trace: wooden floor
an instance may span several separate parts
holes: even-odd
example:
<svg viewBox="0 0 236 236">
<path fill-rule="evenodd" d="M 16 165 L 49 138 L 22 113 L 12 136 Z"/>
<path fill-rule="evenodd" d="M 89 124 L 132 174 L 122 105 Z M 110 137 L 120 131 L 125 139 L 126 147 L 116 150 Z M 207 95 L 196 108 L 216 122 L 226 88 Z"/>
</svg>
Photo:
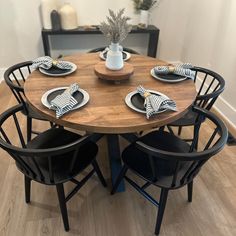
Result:
<svg viewBox="0 0 236 236">
<path fill-rule="evenodd" d="M 100 148 L 98 159 L 104 174 L 109 183 L 108 189 L 102 188 L 95 175 L 68 204 L 68 211 L 71 230 L 67 233 L 64 230 L 56 195 L 56 191 L 54 187 L 49 187 L 33 182 L 32 187 L 31 203 L 27 205 L 24 200 L 23 175 L 16 169 L 15 164 L 3 150 L 0 150 L 0 184 L 1 188 L 0 197 L 0 236 L 24 236 L 51 235 L 60 236 L 65 235 L 70 236 L 74 235 L 85 236 L 146 236 L 153 235 L 157 210 L 153 205 L 139 195 L 136 191 L 126 184 L 126 191 L 122 193 L 118 193 L 112 196 L 109 193 L 111 187 L 109 179 L 109 165 L 107 155 L 107 151 L 106 140 L 103 139 L 98 142 Z M 187 202 L 187 195 L 186 188 L 170 192 L 164 217 L 161 232 L 161 236 L 174 236 L 178 235 L 185 236 L 196 236 L 200 235 L 205 236 L 236 236 L 236 146 L 226 146 L 224 150 L 208 162 L 195 180 L 193 200 L 191 204 Z M 0 113 L 16 103 L 5 84 L 0 84 Z M 159 197 L 159 189 L 150 186 L 150 191 L 154 196 Z M 37 129 L 43 129 L 45 128 L 43 123 L 36 123 Z M 124 140 L 120 139 L 122 148 L 127 144 Z M 64 188 L 68 190 L 73 186 L 70 184 L 67 184 Z"/>
</svg>

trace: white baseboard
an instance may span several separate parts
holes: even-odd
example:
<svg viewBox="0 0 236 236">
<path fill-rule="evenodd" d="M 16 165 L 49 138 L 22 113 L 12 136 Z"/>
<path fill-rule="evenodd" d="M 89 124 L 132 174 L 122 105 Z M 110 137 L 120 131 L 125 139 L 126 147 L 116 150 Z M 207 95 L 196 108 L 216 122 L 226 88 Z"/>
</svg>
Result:
<svg viewBox="0 0 236 236">
<path fill-rule="evenodd" d="M 213 106 L 213 111 L 219 115 L 221 119 L 225 121 L 226 124 L 231 133 L 236 135 L 236 109 L 220 95 L 217 99 L 216 103 Z M 196 84 L 200 84 L 202 79 L 198 78 Z"/>
<path fill-rule="evenodd" d="M 217 114 L 223 121 L 224 119 L 224 121 L 228 128 L 231 133 L 235 136 L 236 136 L 236 113 L 235 108 L 234 108 L 225 100 L 221 97 L 219 97 L 216 103 L 213 107 L 213 112 Z"/>
</svg>

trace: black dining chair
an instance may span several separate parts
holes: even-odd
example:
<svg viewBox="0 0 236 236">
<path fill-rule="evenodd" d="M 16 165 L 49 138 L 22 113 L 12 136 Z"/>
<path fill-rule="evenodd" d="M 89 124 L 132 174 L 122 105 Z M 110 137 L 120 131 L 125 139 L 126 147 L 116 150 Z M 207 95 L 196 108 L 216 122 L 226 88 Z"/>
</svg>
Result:
<svg viewBox="0 0 236 236">
<path fill-rule="evenodd" d="M 82 136 L 59 127 L 60 128 L 53 127 L 41 133 L 30 141 L 25 141 L 25 135 L 21 123 L 27 117 L 22 114 L 24 107 L 21 103 L 9 109 L 0 115 L 0 147 L 6 151 L 14 160 L 19 171 L 23 173 L 25 182 L 25 199 L 26 203 L 30 203 L 30 198 L 31 180 L 35 181 L 45 185 L 56 186 L 59 203 L 65 230 L 69 231 L 69 225 L 66 202 L 72 198 L 77 192 L 90 178 L 95 173 L 97 174 L 103 186 L 107 185 L 96 160 L 96 156 L 98 151 L 98 147 L 95 143 L 91 141 L 89 136 Z M 64 189 L 64 184 L 69 181 L 75 184 L 75 186 L 67 196 L 65 196 Z M 75 177 L 89 166 L 93 166 L 81 181 L 77 181 Z"/>
<path fill-rule="evenodd" d="M 32 134 L 37 134 L 40 133 L 32 129 L 32 119 L 47 121 L 46 119 L 41 116 L 41 115 L 31 108 L 31 106 L 27 103 L 24 92 L 24 83 L 26 80 L 28 76 L 32 71 L 31 64 L 32 66 L 32 61 L 27 61 L 25 62 L 19 63 L 12 66 L 7 69 L 4 74 L 4 78 L 7 85 L 8 85 L 16 99 L 19 104 L 22 104 L 24 109 L 22 110 L 23 114 L 27 116 L 27 141 L 31 140 Z M 52 126 L 54 125 L 51 121 L 50 124 Z"/>
<path fill-rule="evenodd" d="M 195 129 L 193 141 L 191 145 L 187 142 L 172 134 L 166 131 L 160 130 L 149 133 L 140 138 L 135 142 L 126 147 L 122 153 L 122 158 L 124 165 L 112 189 L 111 194 L 114 194 L 121 180 L 124 178 L 141 194 L 158 208 L 158 213 L 156 221 L 155 234 L 159 234 L 163 216 L 167 200 L 169 190 L 174 190 L 187 185 L 188 189 L 188 201 L 192 202 L 193 181 L 203 166 L 210 158 L 218 153 L 224 146 L 227 140 L 227 129 L 225 125 L 217 116 L 210 112 L 201 108 L 193 107 L 192 111 L 197 117 L 194 128 Z M 154 185 L 162 189 L 161 190 L 159 202 L 154 199 L 145 189 L 151 185 Z M 141 186 L 136 183 L 132 178 L 127 176 L 128 169 L 145 181 L 145 184 Z M 195 147 L 199 138 L 199 134 L 202 139 L 201 150 L 196 150 Z M 207 122 L 208 127 L 209 126 L 213 128 L 212 133 L 205 132 L 204 126 Z M 202 131 L 204 133 L 202 137 Z"/>
<path fill-rule="evenodd" d="M 88 51 L 88 53 L 92 53 L 104 51 L 106 47 L 99 47 Z M 132 54 L 140 54 L 138 52 L 130 48 L 128 48 L 124 47 L 123 50 L 124 51 L 125 51 Z"/>
<path fill-rule="evenodd" d="M 215 72 L 205 68 L 199 67 L 194 67 L 192 70 L 196 72 L 195 75 L 194 82 L 197 83 L 197 78 L 199 78 L 201 82 L 200 81 L 199 88 L 197 94 L 197 96 L 193 104 L 194 105 L 198 106 L 205 109 L 210 110 L 216 101 L 219 96 L 224 90 L 225 86 L 225 82 L 221 75 Z M 177 120 L 167 125 L 167 127 L 170 132 L 174 132 L 173 131 L 172 127 L 177 127 L 178 129 L 178 135 L 181 135 L 182 129 L 183 127 L 188 126 L 194 126 L 196 121 L 196 113 L 194 113 L 190 107 L 188 111 L 184 116 Z M 192 141 L 192 138 L 186 140 L 191 141 Z"/>
</svg>

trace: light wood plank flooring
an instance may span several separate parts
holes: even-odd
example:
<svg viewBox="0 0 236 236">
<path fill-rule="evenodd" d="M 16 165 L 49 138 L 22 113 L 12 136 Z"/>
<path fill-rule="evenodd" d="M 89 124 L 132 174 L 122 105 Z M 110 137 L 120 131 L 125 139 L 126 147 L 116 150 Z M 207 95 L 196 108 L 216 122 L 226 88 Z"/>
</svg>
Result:
<svg viewBox="0 0 236 236">
<path fill-rule="evenodd" d="M 109 184 L 107 189 L 102 187 L 96 177 L 92 178 L 68 204 L 68 211 L 71 230 L 67 234 L 64 230 L 57 200 L 55 188 L 46 186 L 33 182 L 32 187 L 31 203 L 27 205 L 24 201 L 24 193 L 23 176 L 16 168 L 14 163 L 4 151 L 0 149 L 0 236 L 18 236 L 47 235 L 60 236 L 65 235 L 70 236 L 74 235 L 85 236 L 148 236 L 153 235 L 156 216 L 156 210 L 154 206 L 139 195 L 139 194 L 126 183 L 126 191 L 122 193 L 118 193 L 112 196 L 108 193 L 111 187 L 109 179 L 109 165 L 107 155 L 106 139 L 101 139 L 98 144 L 100 148 L 98 159 L 103 172 Z M 212 236 L 225 236 L 236 235 L 236 146 L 232 147 L 226 146 L 224 150 L 218 155 L 211 159 L 204 167 L 201 172 L 195 180 L 193 201 L 190 205 L 187 201 L 187 193 L 186 188 L 170 192 L 164 217 L 160 236 Z M 15 100 L 4 83 L 0 84 L 0 113 L 15 104 Z M 150 191 L 154 196 L 159 197 L 159 189 L 150 186 Z M 46 124 L 39 122 L 35 123 L 36 129 L 44 129 Z M 122 148 L 127 144 L 124 140 L 120 139 Z M 68 190 L 73 186 L 67 183 L 65 189 Z"/>
</svg>

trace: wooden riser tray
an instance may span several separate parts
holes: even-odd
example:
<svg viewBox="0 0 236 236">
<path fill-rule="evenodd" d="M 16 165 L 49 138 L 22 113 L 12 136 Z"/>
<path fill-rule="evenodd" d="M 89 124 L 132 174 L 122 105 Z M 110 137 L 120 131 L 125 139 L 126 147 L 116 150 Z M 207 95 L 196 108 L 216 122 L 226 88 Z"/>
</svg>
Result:
<svg viewBox="0 0 236 236">
<path fill-rule="evenodd" d="M 125 80 L 129 79 L 132 74 L 133 74 L 134 70 L 133 66 L 130 64 L 125 62 L 124 65 L 124 67 L 120 70 L 111 70 L 107 68 L 106 69 L 105 62 L 101 62 L 97 64 L 96 64 L 94 68 L 95 73 L 99 78 L 110 81 L 115 81 L 113 82 Z"/>
</svg>

